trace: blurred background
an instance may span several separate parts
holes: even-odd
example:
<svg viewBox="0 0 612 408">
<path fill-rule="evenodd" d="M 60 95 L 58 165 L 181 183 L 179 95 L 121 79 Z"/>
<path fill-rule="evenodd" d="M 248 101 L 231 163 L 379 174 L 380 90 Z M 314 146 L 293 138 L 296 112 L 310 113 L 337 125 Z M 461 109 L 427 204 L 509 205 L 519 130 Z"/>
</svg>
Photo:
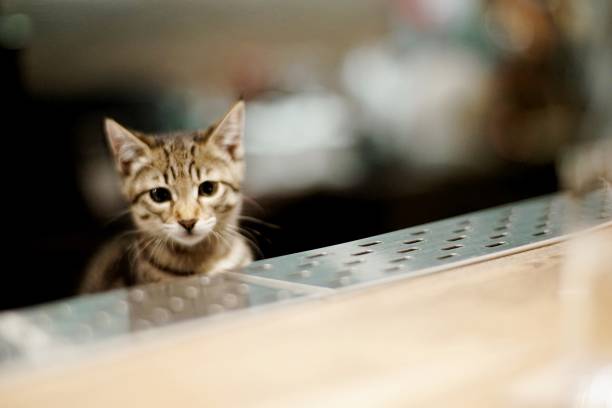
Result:
<svg viewBox="0 0 612 408">
<path fill-rule="evenodd" d="M 264 258 L 348 241 L 558 190 L 556 161 L 572 144 L 612 136 L 612 14 L 609 2 L 590 0 L 311 0 L 307 2 L 271 0 L 0 0 L 0 85 L 3 162 L 5 242 L 1 309 L 23 306 L 72 295 L 84 267 L 99 245 L 129 225 L 129 218 L 116 216 L 126 209 L 102 134 L 102 117 L 109 116 L 130 127 L 146 131 L 206 128 L 241 94 L 247 99 L 247 172 L 245 213 L 259 220 L 244 222 Z"/>
</svg>

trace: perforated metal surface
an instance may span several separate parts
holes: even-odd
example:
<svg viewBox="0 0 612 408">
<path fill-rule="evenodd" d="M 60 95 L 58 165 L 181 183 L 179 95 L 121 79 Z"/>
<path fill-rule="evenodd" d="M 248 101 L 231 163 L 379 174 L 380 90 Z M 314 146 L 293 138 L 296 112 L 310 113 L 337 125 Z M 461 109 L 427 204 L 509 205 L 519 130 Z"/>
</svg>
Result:
<svg viewBox="0 0 612 408">
<path fill-rule="evenodd" d="M 352 242 L 257 262 L 239 272 L 230 272 L 210 277 L 204 276 L 177 280 L 170 283 L 149 285 L 127 290 L 117 290 L 98 295 L 79 297 L 38 307 L 0 314 L 0 361 L 33 360 L 100 341 L 182 321 L 219 315 L 300 298 L 324 296 L 334 292 L 393 279 L 405 278 L 429 272 L 451 268 L 464 263 L 474 262 L 524 248 L 561 239 L 568 231 L 567 220 L 575 221 L 577 214 L 583 227 L 609 222 L 612 218 L 612 198 L 609 191 L 600 190 L 574 202 L 561 195 L 542 197 L 410 228 Z"/>
<path fill-rule="evenodd" d="M 33 360 L 47 357 L 50 352 L 55 353 L 155 327 L 164 326 L 184 320 L 213 316 L 314 294 L 319 291 L 292 285 L 268 285 L 248 282 L 238 274 L 221 274 L 210 277 L 205 276 L 176 280 L 172 282 L 111 291 L 103 294 L 80 297 L 14 312 L 7 312 L 0 315 L 0 362 L 22 358 Z"/>
<path fill-rule="evenodd" d="M 608 191 L 599 190 L 574 203 L 560 195 L 543 197 L 503 206 L 347 243 L 272 259 L 252 264 L 244 271 L 261 277 L 336 289 L 375 282 L 395 276 L 410 276 L 428 270 L 442 269 L 459 263 L 518 249 L 523 246 L 558 238 L 568 231 L 567 222 L 579 216 L 581 225 L 586 226 L 605 222 L 611 219 L 612 200 Z"/>
</svg>

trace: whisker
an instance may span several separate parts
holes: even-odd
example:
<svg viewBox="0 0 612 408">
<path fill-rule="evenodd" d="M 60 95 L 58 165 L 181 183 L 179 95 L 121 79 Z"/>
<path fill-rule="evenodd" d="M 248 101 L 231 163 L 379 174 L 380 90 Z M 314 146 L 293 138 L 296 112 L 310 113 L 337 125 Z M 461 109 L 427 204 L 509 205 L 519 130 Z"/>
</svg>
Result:
<svg viewBox="0 0 612 408">
<path fill-rule="evenodd" d="M 275 224 L 274 224 L 267 222 L 255 217 L 243 215 L 239 215 L 238 217 L 240 220 L 244 220 L 258 224 L 269 228 L 276 229 L 281 229 L 281 227 Z"/>
<path fill-rule="evenodd" d="M 117 238 L 120 238 L 131 235 L 137 235 L 141 233 L 142 232 L 136 229 L 132 229 L 134 230 L 128 230 L 121 233 L 117 235 Z"/>
<path fill-rule="evenodd" d="M 243 193 L 242 196 L 244 202 L 251 204 L 259 210 L 259 211 L 264 212 L 266 212 L 265 211 L 264 207 L 260 204 L 253 198 Z"/>
<path fill-rule="evenodd" d="M 226 230 L 230 235 L 241 238 L 246 240 L 250 245 L 257 253 L 259 257 L 263 257 L 264 255 L 256 241 L 253 236 L 247 236 L 243 233 L 246 231 L 240 231 L 239 227 L 231 225 L 227 225 Z"/>
<path fill-rule="evenodd" d="M 250 232 L 252 234 L 256 234 L 259 238 L 264 240 L 269 244 L 273 243 L 272 242 L 264 233 L 255 229 L 255 228 L 244 225 L 238 226 L 241 230 Z"/>
<path fill-rule="evenodd" d="M 217 239 L 218 239 L 218 242 L 220 242 L 224 244 L 227 248 L 231 248 L 231 244 L 227 240 L 222 234 L 218 232 L 213 230 L 212 232 Z"/>
<path fill-rule="evenodd" d="M 239 226 L 234 228 L 237 228 L 234 230 L 238 232 L 241 234 L 245 235 L 254 240 L 258 239 L 257 238 L 251 231 L 245 228 Z M 257 233 L 260 235 L 261 235 L 258 231 Z"/>
<path fill-rule="evenodd" d="M 129 207 L 128 209 L 118 212 L 118 213 L 110 218 L 106 221 L 104 222 L 103 226 L 106 227 L 116 221 L 128 214 L 129 214 L 131 210 Z"/>
</svg>

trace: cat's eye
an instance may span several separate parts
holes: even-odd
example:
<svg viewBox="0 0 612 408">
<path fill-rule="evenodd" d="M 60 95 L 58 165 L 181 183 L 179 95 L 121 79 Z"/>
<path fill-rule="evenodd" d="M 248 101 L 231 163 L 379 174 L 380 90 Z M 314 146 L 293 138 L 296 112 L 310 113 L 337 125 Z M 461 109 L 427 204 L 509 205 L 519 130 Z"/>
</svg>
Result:
<svg viewBox="0 0 612 408">
<path fill-rule="evenodd" d="M 218 182 L 210 181 L 204 181 L 199 185 L 198 192 L 200 196 L 212 196 L 217 190 L 218 186 Z"/>
<path fill-rule="evenodd" d="M 167 201 L 171 200 L 171 194 L 169 190 L 165 188 L 159 187 L 161 188 L 155 188 L 149 191 L 149 194 L 152 200 L 158 203 L 166 202 Z"/>
</svg>

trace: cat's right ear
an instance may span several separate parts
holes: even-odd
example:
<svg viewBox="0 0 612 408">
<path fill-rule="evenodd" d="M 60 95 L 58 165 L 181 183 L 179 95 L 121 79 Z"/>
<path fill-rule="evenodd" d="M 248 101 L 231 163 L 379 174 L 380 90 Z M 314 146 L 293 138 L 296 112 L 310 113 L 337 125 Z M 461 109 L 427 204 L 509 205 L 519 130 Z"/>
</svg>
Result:
<svg viewBox="0 0 612 408">
<path fill-rule="evenodd" d="M 136 135 L 112 119 L 106 118 L 104 121 L 104 126 L 107 139 L 118 169 L 123 176 L 127 176 L 135 172 L 147 163 L 150 152 L 149 146 Z"/>
</svg>

